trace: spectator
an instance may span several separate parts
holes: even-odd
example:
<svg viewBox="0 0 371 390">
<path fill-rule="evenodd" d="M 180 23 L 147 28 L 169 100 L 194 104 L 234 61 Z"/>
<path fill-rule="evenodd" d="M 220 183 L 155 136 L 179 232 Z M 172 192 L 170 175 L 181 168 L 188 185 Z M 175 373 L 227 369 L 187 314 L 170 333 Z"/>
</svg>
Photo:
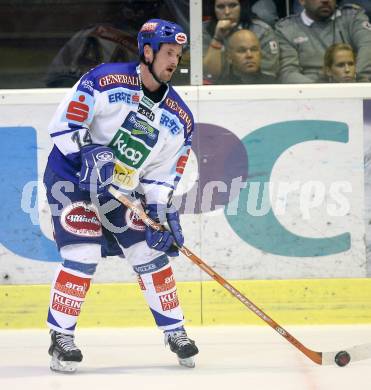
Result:
<svg viewBox="0 0 371 390">
<path fill-rule="evenodd" d="M 278 13 L 277 6 L 274 0 L 250 0 L 251 2 L 251 8 L 252 12 L 256 15 L 262 20 L 269 24 L 269 25 L 273 27 L 274 25 L 278 20 Z"/>
<path fill-rule="evenodd" d="M 351 3 L 357 5 L 361 7 L 365 10 L 365 12 L 369 19 L 371 19 L 371 1 L 369 0 L 342 0 L 339 5 L 343 5 Z"/>
<path fill-rule="evenodd" d="M 270 75 L 265 74 L 261 72 L 261 52 L 259 40 L 254 32 L 244 29 L 235 32 L 228 38 L 226 49 L 226 53 L 228 64 L 228 71 L 225 77 L 220 79 L 220 83 L 225 84 L 272 84 L 276 83 L 276 78 Z"/>
<path fill-rule="evenodd" d="M 302 12 L 280 20 L 276 25 L 276 30 L 280 47 L 280 78 L 283 83 L 311 83 L 319 81 L 323 64 L 323 59 L 326 48 L 336 43 L 350 43 L 357 53 L 357 72 L 362 80 L 366 81 L 371 75 L 371 26 L 363 10 L 356 6 L 348 5 L 336 9 L 336 0 L 299 0 L 304 8 Z"/>
<path fill-rule="evenodd" d="M 370 20 L 371 16 L 371 1 L 369 0 L 341 0 L 339 4 L 340 6 L 349 5 L 357 5 L 363 8 Z M 297 13 L 302 11 L 303 7 L 300 5 L 299 0 L 293 0 L 293 4 L 292 8 L 294 9 L 289 13 Z"/>
<path fill-rule="evenodd" d="M 224 48 L 225 40 L 235 31 L 241 29 L 248 29 L 254 32 L 257 36 L 260 42 L 262 53 L 262 70 L 266 73 L 274 76 L 278 73 L 279 67 L 279 51 L 275 33 L 269 25 L 261 20 L 253 16 L 250 10 L 249 4 L 247 0 L 215 0 L 213 8 L 214 12 L 212 19 L 203 23 L 204 76 L 206 79 L 217 80 L 225 70 L 226 62 Z"/>
<path fill-rule="evenodd" d="M 324 69 L 323 71 L 327 82 L 339 83 L 352 82 L 356 82 L 356 67 L 355 69 L 356 58 L 355 54 L 351 46 L 347 44 L 333 44 L 326 50 L 324 58 Z"/>
<path fill-rule="evenodd" d="M 104 62 L 129 62 L 138 60 L 136 36 L 140 26 L 148 19 L 148 15 L 156 15 L 160 5 L 160 1 L 138 0 L 124 0 L 119 17 L 118 23 L 102 23 L 92 27 L 77 32 L 61 49 L 53 60 L 47 73 L 45 81 L 48 87 L 72 87 L 81 76 L 92 68 Z"/>
</svg>

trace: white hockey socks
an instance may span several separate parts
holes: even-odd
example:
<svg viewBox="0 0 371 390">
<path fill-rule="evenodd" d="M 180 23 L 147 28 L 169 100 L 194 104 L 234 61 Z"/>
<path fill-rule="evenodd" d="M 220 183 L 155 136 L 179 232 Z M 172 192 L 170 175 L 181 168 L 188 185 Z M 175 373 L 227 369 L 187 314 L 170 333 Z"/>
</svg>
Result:
<svg viewBox="0 0 371 390">
<path fill-rule="evenodd" d="M 61 264 L 57 269 L 56 274 L 51 290 L 51 294 L 47 322 L 49 328 L 65 334 L 73 334 L 76 326 L 77 320 L 81 310 L 81 307 L 85 299 L 86 294 L 89 289 L 92 275 L 88 275 L 82 272 L 68 268 Z"/>
<path fill-rule="evenodd" d="M 156 323 L 159 328 L 163 330 L 169 330 L 177 328 L 184 324 L 184 316 L 178 300 L 176 284 L 172 269 L 165 255 L 145 264 L 134 266 L 134 270 L 138 273 L 138 281 L 141 289 L 153 315 Z"/>
</svg>

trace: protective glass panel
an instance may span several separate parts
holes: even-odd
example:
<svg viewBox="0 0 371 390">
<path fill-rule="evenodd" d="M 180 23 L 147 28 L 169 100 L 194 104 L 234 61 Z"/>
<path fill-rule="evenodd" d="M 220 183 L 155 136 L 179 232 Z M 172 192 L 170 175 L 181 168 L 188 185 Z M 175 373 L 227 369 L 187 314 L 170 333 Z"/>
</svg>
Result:
<svg viewBox="0 0 371 390">
<path fill-rule="evenodd" d="M 0 89 L 17 88 L 71 87 L 85 72 L 103 62 L 122 62 L 138 60 L 136 36 L 141 25 L 150 18 L 162 18 L 177 22 L 188 32 L 189 28 L 189 0 L 0 0 Z M 174 77 L 174 84 L 189 85 L 189 49 L 186 48 L 180 65 Z"/>
</svg>

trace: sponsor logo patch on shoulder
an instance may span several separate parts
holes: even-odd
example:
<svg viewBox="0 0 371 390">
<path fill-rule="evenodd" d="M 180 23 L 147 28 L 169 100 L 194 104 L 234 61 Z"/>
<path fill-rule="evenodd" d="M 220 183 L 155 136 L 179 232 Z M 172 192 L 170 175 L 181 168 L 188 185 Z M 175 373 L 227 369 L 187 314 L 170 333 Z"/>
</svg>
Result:
<svg viewBox="0 0 371 390">
<path fill-rule="evenodd" d="M 82 88 L 86 89 L 90 92 L 93 93 L 94 91 L 94 84 L 92 80 L 91 80 L 86 79 L 82 81 L 80 87 L 79 85 L 78 89 L 82 89 Z"/>
<path fill-rule="evenodd" d="M 63 228 L 68 232 L 78 236 L 85 237 L 98 237 L 102 236 L 102 230 L 101 223 L 98 217 L 98 213 L 96 208 L 93 204 L 89 204 L 84 202 L 75 202 L 65 208 L 62 212 L 60 217 L 60 221 Z"/>
<path fill-rule="evenodd" d="M 90 120 L 93 114 L 94 99 L 91 95 L 84 92 L 77 90 L 68 105 L 66 111 L 62 115 L 62 120 L 72 124 L 81 125 L 82 123 Z"/>
</svg>

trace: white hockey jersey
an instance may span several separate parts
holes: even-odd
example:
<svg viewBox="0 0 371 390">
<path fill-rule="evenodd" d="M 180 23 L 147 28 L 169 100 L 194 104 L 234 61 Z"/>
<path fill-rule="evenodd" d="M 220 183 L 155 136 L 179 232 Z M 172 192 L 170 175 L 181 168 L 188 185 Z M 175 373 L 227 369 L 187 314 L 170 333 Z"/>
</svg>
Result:
<svg viewBox="0 0 371 390">
<path fill-rule="evenodd" d="M 59 106 L 49 126 L 49 131 L 55 146 L 49 156 L 48 166 L 62 178 L 77 183 L 81 165 L 80 149 L 87 144 L 97 144 L 111 147 L 116 157 L 114 183 L 126 191 L 137 190 L 145 195 L 147 203 L 166 203 L 170 192 L 174 190 L 183 172 L 190 150 L 194 124 L 192 113 L 172 87 L 169 86 L 161 102 L 155 103 L 142 93 L 138 63 L 112 63 L 100 65 L 84 75 L 68 94 Z"/>
</svg>

